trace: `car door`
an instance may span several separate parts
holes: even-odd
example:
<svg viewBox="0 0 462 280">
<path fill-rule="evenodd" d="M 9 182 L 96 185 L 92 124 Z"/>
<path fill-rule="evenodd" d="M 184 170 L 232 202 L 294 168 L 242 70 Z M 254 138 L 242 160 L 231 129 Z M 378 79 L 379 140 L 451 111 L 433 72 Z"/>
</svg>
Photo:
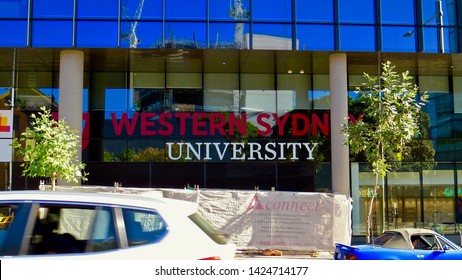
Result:
<svg viewBox="0 0 462 280">
<path fill-rule="evenodd" d="M 425 242 L 426 246 L 422 246 L 418 248 L 414 249 L 414 259 L 419 260 L 447 260 L 462 259 L 462 251 L 460 250 L 452 244 L 444 239 L 435 234 L 427 234 L 419 236 L 421 241 Z"/>
</svg>

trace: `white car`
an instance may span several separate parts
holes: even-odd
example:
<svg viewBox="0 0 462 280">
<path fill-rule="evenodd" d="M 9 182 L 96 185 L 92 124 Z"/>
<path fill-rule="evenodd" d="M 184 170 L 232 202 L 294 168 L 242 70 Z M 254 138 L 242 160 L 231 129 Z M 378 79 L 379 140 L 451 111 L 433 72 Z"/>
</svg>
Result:
<svg viewBox="0 0 462 280">
<path fill-rule="evenodd" d="M 0 196 L 0 258 L 24 258 L 127 259 L 189 260 L 194 259 L 235 259 L 236 245 L 228 242 L 225 236 L 211 226 L 197 211 L 197 204 L 185 201 L 162 198 L 145 197 L 138 195 L 107 193 L 87 193 L 44 191 L 1 191 Z"/>
</svg>

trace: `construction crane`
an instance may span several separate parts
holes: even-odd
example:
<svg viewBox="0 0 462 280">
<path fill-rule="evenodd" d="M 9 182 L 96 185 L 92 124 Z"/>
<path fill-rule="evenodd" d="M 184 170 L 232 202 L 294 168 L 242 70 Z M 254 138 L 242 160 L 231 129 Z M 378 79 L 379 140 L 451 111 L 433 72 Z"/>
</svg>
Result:
<svg viewBox="0 0 462 280">
<path fill-rule="evenodd" d="M 244 10 L 243 5 L 243 1 L 239 0 L 230 0 L 230 8 L 228 14 L 228 15 L 236 21 L 236 24 L 234 30 L 234 43 L 236 48 L 241 49 L 245 49 L 246 45 L 244 39 L 244 25 L 243 21 L 247 20 L 249 18 L 249 14 L 248 10 Z"/>
<path fill-rule="evenodd" d="M 144 4 L 144 0 L 140 0 L 134 16 L 133 15 L 133 20 L 130 22 L 129 27 L 129 33 L 126 33 L 122 35 L 122 39 L 128 39 L 130 48 L 137 48 L 138 44 L 142 41 L 137 37 L 136 31 L 143 8 Z M 123 9 L 124 17 L 126 19 L 130 18 L 130 17 L 127 12 L 129 8 L 125 6 L 121 9 Z"/>
</svg>

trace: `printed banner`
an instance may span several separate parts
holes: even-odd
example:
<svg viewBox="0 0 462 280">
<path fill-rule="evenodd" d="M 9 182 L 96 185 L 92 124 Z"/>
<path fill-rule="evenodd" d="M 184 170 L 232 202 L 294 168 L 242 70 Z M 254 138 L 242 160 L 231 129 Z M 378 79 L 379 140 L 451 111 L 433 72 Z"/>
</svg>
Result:
<svg viewBox="0 0 462 280">
<path fill-rule="evenodd" d="M 343 195 L 320 193 L 304 193 L 265 191 L 202 190 L 197 191 L 191 190 L 164 190 L 164 197 L 194 201 L 199 204 L 199 211 L 213 225 L 229 236 L 239 249 L 245 250 L 254 249 L 268 249 L 291 250 L 324 251 L 333 252 L 336 242 L 351 244 L 351 223 L 350 216 L 352 207 L 351 199 Z"/>
</svg>

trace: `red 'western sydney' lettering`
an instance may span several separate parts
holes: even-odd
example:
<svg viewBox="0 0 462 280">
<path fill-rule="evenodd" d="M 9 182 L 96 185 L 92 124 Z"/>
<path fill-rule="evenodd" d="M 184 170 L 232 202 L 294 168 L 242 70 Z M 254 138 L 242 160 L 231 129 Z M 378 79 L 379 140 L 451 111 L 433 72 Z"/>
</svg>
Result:
<svg viewBox="0 0 462 280">
<path fill-rule="evenodd" d="M 129 136 L 133 135 L 140 119 L 140 132 L 142 136 L 153 136 L 157 135 L 166 136 L 172 135 L 175 127 L 173 123 L 177 123 L 179 136 L 185 136 L 187 131 L 191 131 L 192 136 L 227 135 L 234 135 L 237 130 L 242 135 L 246 135 L 246 114 L 242 114 L 238 116 L 232 114 L 226 115 L 219 113 L 209 113 L 201 112 L 189 113 L 185 112 L 167 113 L 160 114 L 147 112 L 141 113 L 134 113 L 130 120 L 127 113 L 122 113 L 121 118 L 117 119 L 116 113 L 110 113 L 115 135 L 121 135 L 124 129 Z"/>
<path fill-rule="evenodd" d="M 193 136 L 232 136 L 237 133 L 246 136 L 247 120 L 245 112 L 239 115 L 220 113 L 192 112 L 158 113 L 145 112 L 141 113 L 134 113 L 130 120 L 127 113 L 122 113 L 119 120 L 114 112 L 110 114 L 115 135 L 121 135 L 124 131 L 129 136 L 133 135 L 138 125 L 140 125 L 140 134 L 143 136 L 156 136 L 154 135 L 166 136 L 173 135 L 175 128 L 180 136 L 185 136 L 189 132 Z M 330 130 L 329 113 L 319 114 L 313 113 L 309 115 L 301 113 L 284 114 L 281 118 L 275 113 L 259 113 L 255 120 L 258 127 L 257 133 L 261 136 L 269 136 L 272 132 L 279 136 L 293 136 L 298 137 L 306 135 L 309 136 L 329 136 Z M 356 119 L 352 114 L 348 115 L 350 122 L 355 123 L 363 118 L 363 115 L 359 115 Z M 283 135 L 289 130 L 291 135 Z"/>
</svg>

